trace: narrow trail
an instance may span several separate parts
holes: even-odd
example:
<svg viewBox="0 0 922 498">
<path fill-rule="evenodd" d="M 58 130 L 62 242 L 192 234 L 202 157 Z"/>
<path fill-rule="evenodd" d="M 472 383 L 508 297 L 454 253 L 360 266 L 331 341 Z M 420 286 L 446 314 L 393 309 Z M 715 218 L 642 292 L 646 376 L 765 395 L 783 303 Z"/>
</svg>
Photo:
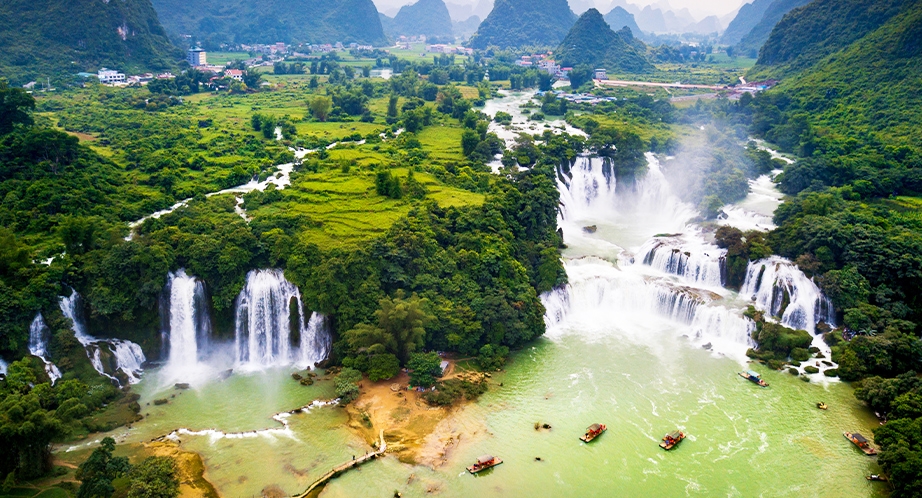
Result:
<svg viewBox="0 0 922 498">
<path fill-rule="evenodd" d="M 354 468 L 370 460 L 376 459 L 377 457 L 382 455 L 386 452 L 387 446 L 384 436 L 383 428 L 380 432 L 380 442 L 377 451 L 370 453 L 358 458 L 353 459 L 333 468 L 333 469 L 316 480 L 303 492 L 292 496 L 295 498 L 306 498 L 315 490 L 324 485 L 329 481 L 347 470 Z"/>
</svg>

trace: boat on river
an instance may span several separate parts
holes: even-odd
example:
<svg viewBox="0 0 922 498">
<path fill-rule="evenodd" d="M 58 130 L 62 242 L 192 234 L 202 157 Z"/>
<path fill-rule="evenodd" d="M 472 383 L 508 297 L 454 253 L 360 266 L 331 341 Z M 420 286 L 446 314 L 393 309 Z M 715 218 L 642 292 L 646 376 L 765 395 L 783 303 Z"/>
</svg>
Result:
<svg viewBox="0 0 922 498">
<path fill-rule="evenodd" d="M 500 458 L 489 455 L 485 455 L 478 458 L 476 462 L 471 466 L 467 467 L 467 469 L 471 474 L 475 474 L 479 472 L 503 463 L 503 462 Z"/>
<path fill-rule="evenodd" d="M 858 433 L 852 433 L 847 431 L 843 433 L 844 437 L 853 443 L 867 455 L 869 456 L 873 456 L 877 454 L 877 450 L 871 446 L 869 441 L 865 437 Z"/>
<path fill-rule="evenodd" d="M 819 402 L 818 404 L 817 402 L 817 408 L 822 410 L 826 410 L 828 409 L 828 405 L 827 404 L 823 402 Z"/>
<path fill-rule="evenodd" d="M 883 475 L 876 474 L 872 474 L 872 475 L 865 476 L 868 481 L 880 481 L 884 482 L 888 481 L 887 477 Z"/>
<path fill-rule="evenodd" d="M 762 387 L 767 387 L 770 385 L 764 381 L 758 373 L 751 370 L 744 372 L 739 372 L 739 375 L 744 378 Z"/>
<path fill-rule="evenodd" d="M 593 440 L 607 430 L 607 427 L 603 424 L 596 423 L 589 426 L 586 430 L 585 434 L 579 438 L 581 440 L 587 443 Z"/>
<path fill-rule="evenodd" d="M 681 431 L 674 431 L 674 432 L 667 434 L 663 437 L 662 442 L 658 445 L 662 448 L 666 450 L 671 450 L 683 440 L 687 436 Z"/>
</svg>

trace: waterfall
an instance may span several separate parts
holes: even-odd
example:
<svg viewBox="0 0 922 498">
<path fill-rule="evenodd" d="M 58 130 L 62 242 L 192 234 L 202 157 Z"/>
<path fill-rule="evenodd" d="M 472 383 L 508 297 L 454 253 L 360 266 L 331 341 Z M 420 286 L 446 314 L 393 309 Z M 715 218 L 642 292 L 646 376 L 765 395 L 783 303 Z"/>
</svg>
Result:
<svg viewBox="0 0 922 498">
<path fill-rule="evenodd" d="M 705 241 L 700 231 L 688 223 L 698 214 L 692 206 L 683 202 L 674 193 L 657 159 L 648 153 L 646 171 L 619 181 L 607 159 L 580 156 L 571 166 L 559 168 L 557 177 L 561 203 L 558 220 L 563 229 L 567 248 L 563 257 L 570 284 L 541 295 L 549 338 L 576 331 L 583 337 L 616 335 L 619 339 L 637 343 L 669 356 L 658 336 L 666 331 L 687 337 L 691 343 L 745 361 L 745 351 L 754 344 L 750 336 L 756 324 L 742 315 L 742 309 L 728 305 L 722 285 L 725 279 L 724 251 Z M 584 230 L 586 224 L 596 224 L 596 228 Z"/>
<path fill-rule="evenodd" d="M 161 310 L 167 314 L 162 321 L 165 325 L 163 333 L 165 347 L 168 347 L 167 368 L 188 372 L 197 368 L 199 361 L 203 360 L 211 333 L 211 322 L 204 282 L 187 274 L 183 268 L 169 274 L 164 294 L 168 296 L 166 304 Z"/>
<path fill-rule="evenodd" d="M 823 321 L 831 326 L 835 325 L 834 309 L 831 302 L 813 282 L 791 262 L 778 256 L 772 257 L 749 263 L 745 281 L 740 294 L 745 298 L 750 298 L 756 308 L 767 312 L 780 319 L 782 325 L 794 329 L 807 330 L 810 334 L 815 334 L 815 325 Z"/>
<path fill-rule="evenodd" d="M 235 357 L 238 364 L 255 368 L 296 363 L 305 367 L 309 367 L 326 357 L 329 351 L 329 335 L 325 326 L 325 317 L 315 312 L 309 321 L 305 320 L 300 292 L 297 286 L 286 280 L 282 271 L 278 269 L 265 269 L 248 272 L 246 284 L 236 299 L 236 324 Z"/>
<path fill-rule="evenodd" d="M 108 365 L 110 371 L 123 374 L 131 384 L 139 382 L 143 363 L 147 360 L 140 346 L 130 341 L 117 339 L 98 339 L 88 334 L 80 312 L 80 295 L 74 290 L 70 296 L 62 296 L 59 300 L 59 305 L 65 317 L 71 320 L 75 337 L 85 348 L 87 355 L 96 371 L 121 385 L 121 380 L 106 370 Z M 114 358 L 115 365 L 104 361 L 103 354 Z"/>
<path fill-rule="evenodd" d="M 8 369 L 8 363 L 0 357 L 0 375 L 6 376 Z"/>
<path fill-rule="evenodd" d="M 47 357 L 47 345 L 51 332 L 45 323 L 41 313 L 37 313 L 30 326 L 29 350 L 31 354 L 41 359 L 44 363 L 44 369 L 50 380 L 52 385 L 61 377 L 61 372 Z"/>
<path fill-rule="evenodd" d="M 673 237 L 668 238 L 656 237 L 644 244 L 638 253 L 643 264 L 650 266 L 662 272 L 679 276 L 684 280 L 692 284 L 709 287 L 722 287 L 725 281 L 725 257 L 726 251 L 715 246 L 707 244 L 689 244 L 680 239 Z"/>
<path fill-rule="evenodd" d="M 557 181 L 561 204 L 559 221 L 566 236 L 580 231 L 572 229 L 587 222 L 598 222 L 615 225 L 619 228 L 630 226 L 652 231 L 647 237 L 658 232 L 672 232 L 684 230 L 687 222 L 697 214 L 693 207 L 683 202 L 674 195 L 657 159 L 653 154 L 646 154 L 647 166 L 645 173 L 633 179 L 625 179 L 619 183 L 610 161 L 606 158 L 579 156 L 572 166 L 558 168 Z"/>
<path fill-rule="evenodd" d="M 646 343 L 648 335 L 661 328 L 677 328 L 698 345 L 711 344 L 712 348 L 726 354 L 741 354 L 753 344 L 750 335 L 755 326 L 752 321 L 740 315 L 739 310 L 731 310 L 717 304 L 723 298 L 713 292 L 674 284 L 665 280 L 620 270 L 610 263 L 598 258 L 589 257 L 568 261 L 566 265 L 570 282 L 567 286 L 545 293 L 541 297 L 546 310 L 545 319 L 549 336 L 554 337 L 568 330 L 577 329 L 590 336 L 594 330 L 610 328 L 614 323 L 625 334 L 642 343 Z"/>
</svg>

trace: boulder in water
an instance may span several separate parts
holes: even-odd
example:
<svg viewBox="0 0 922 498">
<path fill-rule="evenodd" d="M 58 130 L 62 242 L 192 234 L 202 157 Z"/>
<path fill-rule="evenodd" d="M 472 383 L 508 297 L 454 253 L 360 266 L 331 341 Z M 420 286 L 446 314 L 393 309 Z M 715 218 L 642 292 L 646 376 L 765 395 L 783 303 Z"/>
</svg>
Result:
<svg viewBox="0 0 922 498">
<path fill-rule="evenodd" d="M 164 399 L 158 399 L 154 400 L 154 405 L 160 406 L 158 405 L 164 405 L 168 403 L 168 399 L 162 398 Z"/>
<path fill-rule="evenodd" d="M 174 384 L 174 389 L 181 390 L 185 390 L 190 388 L 190 384 L 188 383 L 178 383 Z"/>
<path fill-rule="evenodd" d="M 583 227 L 583 230 L 587 233 L 595 233 L 597 230 L 597 226 L 595 225 L 589 225 L 591 226 L 587 226 Z"/>
<path fill-rule="evenodd" d="M 710 342 L 703 345 L 702 346 L 703 349 L 710 350 L 712 349 L 712 342 L 711 344 Z"/>
</svg>

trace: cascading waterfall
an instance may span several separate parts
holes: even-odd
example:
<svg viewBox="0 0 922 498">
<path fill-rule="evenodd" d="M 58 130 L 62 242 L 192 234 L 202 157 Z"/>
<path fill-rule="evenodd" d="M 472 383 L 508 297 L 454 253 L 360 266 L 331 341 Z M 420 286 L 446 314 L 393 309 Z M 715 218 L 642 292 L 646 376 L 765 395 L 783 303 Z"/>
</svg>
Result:
<svg viewBox="0 0 922 498">
<path fill-rule="evenodd" d="M 169 297 L 163 310 L 167 315 L 163 321 L 165 325 L 163 333 L 164 343 L 168 348 L 167 369 L 188 373 L 196 369 L 204 358 L 211 332 L 211 322 L 204 282 L 187 274 L 183 268 L 169 274 L 165 295 Z"/>
<path fill-rule="evenodd" d="M 50 380 L 52 385 L 61 377 L 61 373 L 57 366 L 47 358 L 47 344 L 50 337 L 50 330 L 45 323 L 41 313 L 37 313 L 30 326 L 29 350 L 31 354 L 41 359 L 44 363 L 44 369 Z"/>
<path fill-rule="evenodd" d="M 831 326 L 835 325 L 834 309 L 831 302 L 813 282 L 791 262 L 778 256 L 772 257 L 749 263 L 746 279 L 740 293 L 742 297 L 751 299 L 758 309 L 769 312 L 773 316 L 780 318 L 780 323 L 790 328 L 804 330 L 814 335 L 816 323 L 825 322 Z"/>
<path fill-rule="evenodd" d="M 305 320 L 300 292 L 297 286 L 286 280 L 282 271 L 278 269 L 265 269 L 248 272 L 246 284 L 236 300 L 236 326 L 235 357 L 238 364 L 254 368 L 258 368 L 295 363 L 307 367 L 325 358 L 329 350 L 329 337 L 324 325 L 325 320 L 322 315 L 314 313 L 309 321 Z"/>
<path fill-rule="evenodd" d="M 782 325 L 794 329 L 805 330 L 813 336 L 812 346 L 820 350 L 826 360 L 815 360 L 811 365 L 820 370 L 812 377 L 826 381 L 824 371 L 838 366 L 827 359 L 831 357 L 831 349 L 820 335 L 816 335 L 816 325 L 823 322 L 830 326 L 835 327 L 835 311 L 831 300 L 818 288 L 816 284 L 789 260 L 776 256 L 749 263 L 746 279 L 741 292 L 741 297 L 750 298 L 757 309 L 767 312 L 775 318 L 779 318 Z M 804 362 L 798 369 L 803 374 L 808 363 Z"/>
<path fill-rule="evenodd" d="M 549 336 L 553 337 L 567 330 L 579 330 L 582 336 L 591 336 L 595 330 L 604 335 L 617 328 L 621 338 L 656 347 L 651 338 L 659 330 L 677 329 L 695 344 L 743 359 L 746 349 L 752 346 L 751 334 L 755 325 L 737 309 L 730 309 L 724 303 L 722 260 L 726 252 L 705 242 L 697 229 L 687 225 L 697 212 L 673 194 L 656 158 L 648 153 L 648 168 L 645 174 L 619 184 L 606 159 L 579 157 L 570 168 L 563 167 L 558 172 L 561 207 L 559 217 L 570 257 L 564 261 L 570 284 L 542 295 Z M 609 235 L 624 236 L 628 244 L 644 242 L 633 257 L 627 246 L 619 247 L 614 256 L 598 253 L 596 240 Z M 573 229 L 593 222 L 616 228 L 617 232 L 586 234 L 587 230 Z M 650 238 L 652 234 L 682 232 L 675 235 Z M 680 277 L 678 282 L 662 272 Z M 572 254 L 584 254 L 573 259 Z"/>
<path fill-rule="evenodd" d="M 711 245 L 695 244 L 688 243 L 676 237 L 657 237 L 644 244 L 638 252 L 637 260 L 662 272 L 680 276 L 684 280 L 692 284 L 709 287 L 722 287 L 725 282 L 725 260 L 726 250 Z"/>
<path fill-rule="evenodd" d="M 139 345 L 130 341 L 117 339 L 98 339 L 89 335 L 86 331 L 85 325 L 79 312 L 80 308 L 80 296 L 73 290 L 70 296 L 62 296 L 59 300 L 59 305 L 65 317 L 71 320 L 75 338 L 83 345 L 94 368 L 97 372 L 121 384 L 121 380 L 108 372 L 103 360 L 103 354 L 107 352 L 115 359 L 115 366 L 109 370 L 122 373 L 131 384 L 139 382 L 142 371 L 142 366 L 146 360 L 145 356 Z"/>
</svg>

